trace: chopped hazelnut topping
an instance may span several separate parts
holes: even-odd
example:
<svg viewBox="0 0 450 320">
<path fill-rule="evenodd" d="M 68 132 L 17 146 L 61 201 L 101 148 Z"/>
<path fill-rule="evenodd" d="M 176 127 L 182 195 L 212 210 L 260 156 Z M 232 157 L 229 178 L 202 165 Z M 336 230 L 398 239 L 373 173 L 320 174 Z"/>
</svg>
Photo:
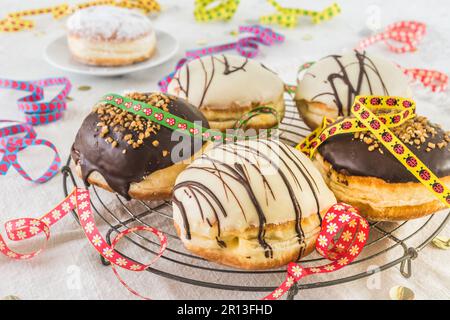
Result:
<svg viewBox="0 0 450 320">
<path fill-rule="evenodd" d="M 113 147 L 117 147 L 119 142 L 114 139 L 121 139 L 112 133 L 126 132 L 122 139 L 129 145 L 135 148 L 137 148 L 144 144 L 144 139 L 148 138 L 159 131 L 160 127 L 161 126 L 145 118 L 114 106 L 106 104 L 100 104 L 93 110 L 99 116 L 99 121 L 96 125 L 100 132 L 100 137 L 105 139 L 106 143 L 111 143 Z M 162 109 L 162 110 L 169 111 L 169 105 L 172 101 L 166 96 L 159 93 L 149 94 L 133 93 L 126 96 L 133 99 L 149 103 Z M 124 149 L 122 153 L 127 152 Z"/>
<path fill-rule="evenodd" d="M 415 117 L 406 121 L 400 125 L 392 128 L 391 129 L 396 136 L 404 143 L 419 149 L 423 146 L 427 152 L 430 152 L 437 148 L 442 149 L 446 147 L 450 141 L 450 132 L 445 133 L 441 141 L 430 142 L 430 138 L 435 138 L 438 132 L 437 130 L 438 126 L 430 123 L 426 117 L 417 115 Z M 384 153 L 378 140 L 370 131 L 365 131 L 361 132 L 355 132 L 353 135 L 353 139 L 358 139 L 368 145 L 368 150 L 371 151 L 378 149 L 381 154 L 385 154 Z"/>
</svg>

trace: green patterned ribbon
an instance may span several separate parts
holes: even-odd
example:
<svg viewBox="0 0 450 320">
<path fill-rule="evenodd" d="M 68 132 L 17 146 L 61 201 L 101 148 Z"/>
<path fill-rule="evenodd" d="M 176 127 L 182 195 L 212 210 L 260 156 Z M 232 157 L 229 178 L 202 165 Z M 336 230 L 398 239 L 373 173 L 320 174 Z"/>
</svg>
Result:
<svg viewBox="0 0 450 320">
<path fill-rule="evenodd" d="M 172 130 L 210 141 L 234 141 L 259 137 L 261 135 L 251 136 L 246 136 L 235 134 L 227 134 L 215 129 L 209 129 L 186 120 L 171 113 L 149 104 L 113 93 L 109 93 L 102 98 L 99 102 L 109 104 L 159 124 Z M 271 114 L 275 116 L 279 122 L 278 112 L 273 108 L 264 106 L 253 109 L 244 115 L 241 119 L 236 122 L 234 128 L 239 129 L 244 127 L 250 119 L 260 114 Z"/>
</svg>

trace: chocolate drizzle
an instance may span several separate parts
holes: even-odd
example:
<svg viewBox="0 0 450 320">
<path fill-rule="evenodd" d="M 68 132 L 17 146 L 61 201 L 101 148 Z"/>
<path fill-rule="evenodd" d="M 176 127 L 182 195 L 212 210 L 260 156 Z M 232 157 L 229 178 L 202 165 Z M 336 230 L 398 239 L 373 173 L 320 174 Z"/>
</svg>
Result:
<svg viewBox="0 0 450 320">
<path fill-rule="evenodd" d="M 208 57 L 199 58 L 198 60 L 201 65 L 203 73 L 203 88 L 200 101 L 198 107 L 203 106 L 205 99 L 212 82 L 214 81 L 215 76 L 219 73 L 218 69 L 218 65 L 223 65 L 223 71 L 221 74 L 228 76 L 234 73 L 239 72 L 246 72 L 246 67 L 249 61 L 247 58 L 243 58 L 243 62 L 237 65 L 232 65 L 226 55 L 213 55 Z M 189 67 L 189 62 L 183 67 L 186 71 L 186 83 L 184 86 L 181 80 L 181 73 L 182 69 L 174 76 L 174 81 L 177 81 L 178 86 L 188 100 L 190 92 L 189 89 L 191 73 Z M 209 61 L 211 65 L 211 71 L 209 72 L 205 62 Z M 261 64 L 262 67 L 267 70 L 273 72 L 265 66 Z"/>
<path fill-rule="evenodd" d="M 166 168 L 174 164 L 171 154 L 172 149 L 183 139 L 191 139 L 190 152 L 177 155 L 182 159 L 187 159 L 200 149 L 201 144 L 191 137 L 185 136 L 180 137 L 178 141 L 172 141 L 172 130 L 162 126 L 157 126 L 150 136 L 142 139 L 142 144 L 136 148 L 127 143 L 125 136 L 130 135 L 135 136 L 140 135 L 134 131 L 121 127 L 120 130 L 109 129 L 111 138 L 118 143 L 116 147 L 112 147 L 99 132 L 100 115 L 94 111 L 85 118 L 76 136 L 71 153 L 73 160 L 80 165 L 83 178 L 86 184 L 91 173 L 95 171 L 99 172 L 113 190 L 127 199 L 131 199 L 128 193 L 131 183 L 142 181 L 148 175 L 158 170 Z M 200 112 L 182 99 L 170 96 L 164 96 L 170 99 L 168 106 L 169 112 L 189 121 L 201 121 L 203 126 L 208 127 L 208 122 Z M 146 102 L 153 94 L 147 93 L 142 101 Z"/>
<path fill-rule="evenodd" d="M 324 58 L 325 59 L 334 59 L 339 68 L 339 72 L 328 74 L 327 81 L 331 88 L 331 92 L 325 92 L 315 95 L 310 101 L 314 101 L 318 98 L 325 95 L 331 95 L 334 97 L 334 101 L 338 109 L 338 116 L 350 115 L 350 109 L 355 97 L 361 93 L 362 86 L 366 83 L 369 88 L 369 92 L 363 92 L 366 94 L 374 94 L 373 85 L 371 78 L 368 71 L 371 70 L 381 85 L 383 92 L 376 92 L 376 94 L 383 95 L 390 95 L 382 77 L 375 63 L 367 56 L 365 52 L 361 53 L 357 51 L 353 51 L 357 61 L 344 65 L 341 61 L 342 56 L 338 55 L 331 55 Z M 347 102 L 346 106 L 342 101 L 342 98 L 339 94 L 337 87 L 338 81 L 342 82 L 347 88 L 346 97 L 347 95 Z M 355 80 L 348 74 L 348 68 L 356 64 L 358 65 L 358 74 Z M 315 76 L 313 73 L 307 72 L 305 75 Z"/>
<path fill-rule="evenodd" d="M 270 195 L 275 201 L 275 194 L 272 187 L 263 172 L 258 161 L 258 157 L 271 165 L 283 181 L 294 209 L 296 222 L 295 227 L 300 248 L 298 258 L 302 256 L 305 249 L 305 234 L 301 226 L 302 210 L 298 197 L 291 184 L 292 180 L 301 191 L 301 183 L 292 169 L 292 165 L 299 170 L 306 181 L 314 197 L 317 208 L 317 215 L 321 221 L 319 202 L 319 188 L 299 157 L 287 146 L 277 141 L 271 141 L 259 140 L 259 143 L 263 144 L 272 152 L 276 153 L 275 147 L 280 147 L 283 156 L 279 157 L 281 167 L 265 154 L 248 144 L 243 143 L 219 145 L 216 148 L 233 155 L 241 160 L 230 164 L 211 157 L 207 153 L 202 156 L 202 163 L 208 163 L 212 166 L 198 165 L 192 164 L 185 171 L 192 170 L 206 172 L 218 179 L 223 186 L 227 197 L 227 190 L 231 191 L 245 218 L 245 212 L 243 206 L 227 181 L 235 181 L 242 185 L 256 212 L 258 219 L 258 232 L 257 239 L 264 251 L 266 258 L 273 258 L 273 248 L 265 241 L 266 225 L 267 221 L 265 213 L 250 183 L 251 176 L 247 170 L 247 166 L 254 168 L 258 176 L 263 182 L 267 202 Z M 175 197 L 176 190 L 188 188 L 190 194 L 202 196 L 213 213 L 218 223 L 218 228 L 216 240 L 220 242 L 220 218 L 226 218 L 226 213 L 216 194 L 204 184 L 189 180 L 177 184 L 174 189 L 174 203 L 179 209 L 184 225 L 186 239 L 191 239 L 190 225 L 186 210 L 180 200 Z M 196 203 L 204 221 L 203 209 L 197 200 Z"/>
</svg>

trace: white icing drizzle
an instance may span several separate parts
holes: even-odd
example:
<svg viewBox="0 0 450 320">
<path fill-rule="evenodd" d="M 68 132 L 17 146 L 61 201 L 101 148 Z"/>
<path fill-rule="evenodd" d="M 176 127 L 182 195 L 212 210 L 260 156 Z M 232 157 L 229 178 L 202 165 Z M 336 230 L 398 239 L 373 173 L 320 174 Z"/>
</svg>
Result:
<svg viewBox="0 0 450 320">
<path fill-rule="evenodd" d="M 182 236 L 189 241 L 191 234 L 210 238 L 215 236 L 219 243 L 221 235 L 231 232 L 238 234 L 252 227 L 259 227 L 258 239 L 261 246 L 265 249 L 266 253 L 270 253 L 270 244 L 265 243 L 264 235 L 266 224 L 279 224 L 291 221 L 299 221 L 312 215 L 321 213 L 337 201 L 326 185 L 318 171 L 307 157 L 296 149 L 274 140 L 251 140 L 230 144 L 220 145 L 206 152 L 202 157 L 197 159 L 184 171 L 177 178 L 174 190 L 173 205 L 174 221 L 183 229 Z M 295 227 L 299 242 L 304 241 L 304 234 L 299 222 Z"/>
<path fill-rule="evenodd" d="M 153 31 L 152 24 L 149 18 L 138 11 L 114 6 L 93 6 L 75 12 L 67 21 L 67 26 L 69 34 L 93 39 L 106 40 L 133 40 L 140 37 L 151 34 Z"/>
<path fill-rule="evenodd" d="M 244 106 L 248 106 L 254 104 L 261 104 L 273 102 L 278 100 L 283 92 L 284 85 L 282 80 L 273 72 L 257 61 L 240 56 L 234 55 L 212 55 L 193 60 L 183 66 L 175 75 L 168 87 L 168 93 L 187 99 L 192 104 L 198 107 L 207 107 L 211 109 L 226 109 L 233 105 Z"/>
<path fill-rule="evenodd" d="M 359 94 L 366 95 L 370 94 L 377 95 L 387 95 L 407 97 L 411 96 L 408 77 L 404 75 L 401 69 L 393 63 L 384 59 L 363 53 L 358 53 L 356 51 L 341 55 L 330 55 L 318 61 L 305 71 L 298 74 L 298 85 L 295 98 L 299 100 L 303 99 L 307 101 L 312 101 L 324 103 L 331 107 L 335 107 L 340 111 L 340 115 L 348 115 L 348 111 L 354 99 L 355 95 Z"/>
</svg>

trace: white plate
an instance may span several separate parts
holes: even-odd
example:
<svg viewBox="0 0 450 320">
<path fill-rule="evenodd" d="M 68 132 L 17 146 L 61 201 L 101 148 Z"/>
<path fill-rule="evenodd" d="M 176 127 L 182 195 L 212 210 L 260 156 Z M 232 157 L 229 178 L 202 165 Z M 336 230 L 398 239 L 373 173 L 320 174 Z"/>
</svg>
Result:
<svg viewBox="0 0 450 320">
<path fill-rule="evenodd" d="M 152 57 L 148 60 L 130 65 L 115 67 L 103 67 L 91 66 L 77 62 L 71 56 L 68 46 L 66 36 L 64 35 L 57 38 L 48 44 L 45 50 L 44 56 L 47 62 L 54 66 L 63 70 L 75 73 L 99 76 L 116 76 L 138 71 L 153 67 L 162 64 L 174 56 L 178 50 L 179 47 L 178 42 L 172 35 L 160 30 L 155 30 L 157 39 L 156 50 Z"/>
</svg>

